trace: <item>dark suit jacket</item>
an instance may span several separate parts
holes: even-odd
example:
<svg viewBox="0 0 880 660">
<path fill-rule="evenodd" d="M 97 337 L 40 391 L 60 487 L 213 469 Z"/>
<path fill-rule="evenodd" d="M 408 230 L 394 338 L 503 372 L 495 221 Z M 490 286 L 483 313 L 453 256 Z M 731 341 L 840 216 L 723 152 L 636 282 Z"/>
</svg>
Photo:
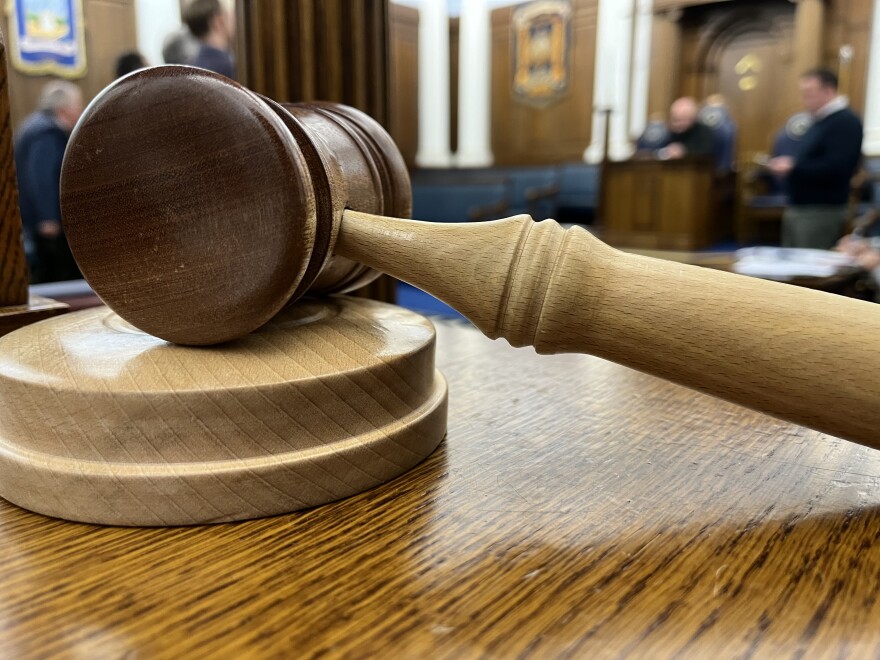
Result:
<svg viewBox="0 0 880 660">
<path fill-rule="evenodd" d="M 20 209 L 25 230 L 29 237 L 33 236 L 39 223 L 48 220 L 61 221 L 59 184 L 62 161 L 68 140 L 68 134 L 57 125 L 51 114 L 44 112 L 35 112 L 24 120 L 14 141 L 14 157 L 18 180 Z"/>
<path fill-rule="evenodd" d="M 803 137 L 796 158 L 794 167 L 788 177 L 787 184 L 791 205 L 843 205 L 848 202 L 850 193 L 850 182 L 860 162 L 863 133 L 861 121 L 855 113 L 846 108 L 815 122 Z"/>
</svg>

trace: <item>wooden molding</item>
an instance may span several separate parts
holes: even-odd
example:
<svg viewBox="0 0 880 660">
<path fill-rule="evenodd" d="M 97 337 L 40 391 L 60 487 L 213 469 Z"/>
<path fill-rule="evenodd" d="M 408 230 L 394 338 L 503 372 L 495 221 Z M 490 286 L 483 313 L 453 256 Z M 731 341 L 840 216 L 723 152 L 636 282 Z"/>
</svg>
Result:
<svg viewBox="0 0 880 660">
<path fill-rule="evenodd" d="M 13 134 L 10 116 L 6 49 L 2 34 L 0 34 L 0 315 L 3 307 L 28 305 L 28 279 L 22 235 L 22 226 L 18 202 L 18 193 L 13 155 Z"/>
</svg>

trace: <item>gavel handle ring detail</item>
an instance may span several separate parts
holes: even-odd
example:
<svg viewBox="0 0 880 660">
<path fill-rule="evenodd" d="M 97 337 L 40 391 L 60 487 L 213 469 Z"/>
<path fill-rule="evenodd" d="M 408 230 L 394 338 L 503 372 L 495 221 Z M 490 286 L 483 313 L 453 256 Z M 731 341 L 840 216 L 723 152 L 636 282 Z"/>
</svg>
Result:
<svg viewBox="0 0 880 660">
<path fill-rule="evenodd" d="M 879 449 L 880 407 L 876 394 L 880 363 L 877 339 L 880 332 L 880 306 L 780 283 L 623 253 L 604 244 L 579 226 L 566 230 L 552 220 L 535 223 L 526 215 L 487 223 L 425 223 L 345 211 L 336 245 L 336 253 L 390 274 L 432 294 L 461 312 L 490 338 L 505 338 L 514 346 L 533 345 L 539 353 L 589 353 L 771 415 Z"/>
</svg>

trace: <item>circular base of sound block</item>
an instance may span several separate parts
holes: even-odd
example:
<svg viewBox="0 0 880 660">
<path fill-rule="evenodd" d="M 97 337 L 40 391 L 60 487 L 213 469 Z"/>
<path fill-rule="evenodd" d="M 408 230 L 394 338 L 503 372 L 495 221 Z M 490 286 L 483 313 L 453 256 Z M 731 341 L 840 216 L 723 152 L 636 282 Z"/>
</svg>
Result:
<svg viewBox="0 0 880 660">
<path fill-rule="evenodd" d="M 46 515 L 91 523 L 125 525 L 183 525 L 230 521 L 284 513 L 341 499 L 395 478 L 425 459 L 443 439 L 446 430 L 447 386 L 434 364 L 435 332 L 428 319 L 395 306 L 362 299 L 335 297 L 317 301 L 304 301 L 288 309 L 258 331 L 236 341 L 213 347 L 180 347 L 136 330 L 105 307 L 65 315 L 23 328 L 0 339 L 0 495 L 11 502 Z"/>
</svg>

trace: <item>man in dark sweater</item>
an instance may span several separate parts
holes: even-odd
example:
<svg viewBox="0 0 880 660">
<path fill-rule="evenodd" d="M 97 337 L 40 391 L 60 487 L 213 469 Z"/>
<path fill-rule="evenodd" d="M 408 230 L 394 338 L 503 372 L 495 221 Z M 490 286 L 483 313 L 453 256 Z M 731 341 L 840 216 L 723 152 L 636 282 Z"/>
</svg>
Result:
<svg viewBox="0 0 880 660">
<path fill-rule="evenodd" d="M 183 19 L 192 35 L 200 41 L 199 50 L 189 64 L 215 72 L 230 78 L 234 78 L 234 63 L 229 51 L 234 33 L 234 20 L 232 12 L 221 4 L 220 0 L 191 0 L 186 6 L 183 13 Z"/>
<path fill-rule="evenodd" d="M 83 110 L 82 94 L 77 86 L 65 81 L 54 81 L 46 84 L 41 94 L 38 110 L 30 115 L 22 122 L 14 141 L 14 155 L 19 191 L 19 202 L 32 283 L 76 279 L 81 276 L 72 256 L 62 229 L 59 186 L 62 161 L 70 133 Z"/>
<path fill-rule="evenodd" d="M 846 99 L 838 95 L 837 76 L 827 69 L 815 69 L 803 75 L 800 80 L 800 89 L 804 106 L 814 119 L 814 123 L 802 139 L 798 155 L 777 157 L 770 162 L 770 170 L 778 176 L 786 176 L 789 205 L 783 217 L 782 246 L 824 249 L 832 249 L 844 233 L 851 180 L 859 165 L 863 133 L 862 124 L 857 115 L 848 108 Z"/>
</svg>

